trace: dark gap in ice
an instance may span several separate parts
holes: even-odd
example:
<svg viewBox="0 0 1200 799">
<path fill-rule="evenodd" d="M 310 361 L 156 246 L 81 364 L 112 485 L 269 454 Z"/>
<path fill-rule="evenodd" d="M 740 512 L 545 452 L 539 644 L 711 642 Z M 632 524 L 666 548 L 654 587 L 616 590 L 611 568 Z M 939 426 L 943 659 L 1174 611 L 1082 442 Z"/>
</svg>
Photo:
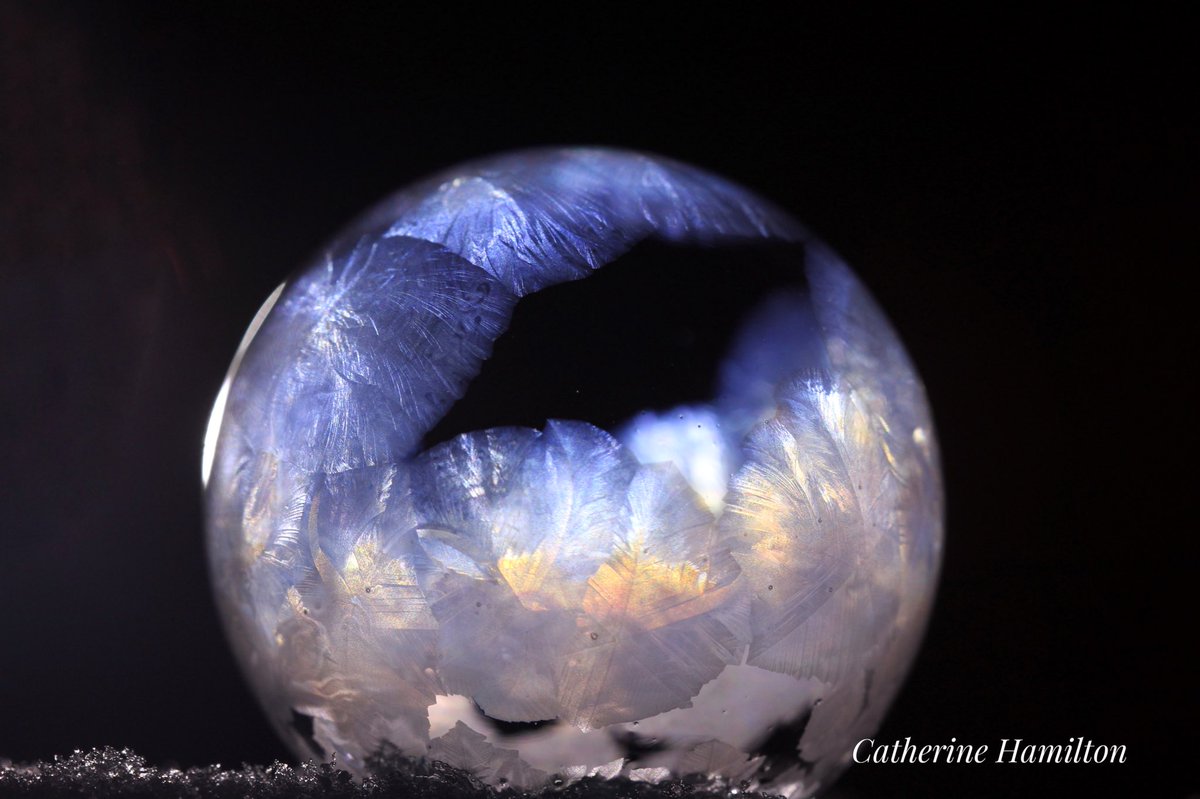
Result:
<svg viewBox="0 0 1200 799">
<path fill-rule="evenodd" d="M 639 735 L 631 731 L 623 731 L 615 730 L 610 733 L 613 741 L 621 750 L 622 756 L 629 762 L 635 762 L 649 755 L 662 751 L 667 747 L 657 739 Z"/>
<path fill-rule="evenodd" d="M 558 724 L 558 719 L 552 719 L 529 721 L 508 721 L 492 717 L 486 713 L 476 701 L 474 705 L 477 712 L 498 732 L 506 736 L 519 736 L 529 734 Z"/>
<path fill-rule="evenodd" d="M 814 706 L 810 706 L 791 720 L 777 724 L 773 729 L 750 749 L 750 757 L 764 757 L 761 773 L 762 784 L 769 784 L 781 774 L 796 766 L 798 760 L 804 768 L 811 769 L 812 765 L 798 756 L 800 741 L 812 716 Z"/>
<path fill-rule="evenodd" d="M 291 718 L 290 725 L 315 755 L 322 760 L 326 757 L 325 751 L 315 739 L 314 718 L 310 715 L 302 713 L 293 708 L 291 712 Z"/>
<path fill-rule="evenodd" d="M 713 248 L 645 242 L 585 279 L 546 288 L 519 301 L 508 330 L 497 340 L 493 352 L 465 394 L 423 439 L 423 449 L 447 441 L 462 433 L 503 426 L 543 427 L 548 419 L 584 420 L 611 432 L 641 410 L 663 411 L 684 403 L 712 402 L 720 364 L 747 315 L 763 300 L 780 289 L 806 288 L 802 246 L 771 243 Z"/>
<path fill-rule="evenodd" d="M 865 672 L 863 695 L 862 703 L 858 712 L 857 717 L 861 717 L 867 710 L 869 706 L 869 697 L 872 684 L 874 677 L 874 669 L 867 668 Z"/>
</svg>

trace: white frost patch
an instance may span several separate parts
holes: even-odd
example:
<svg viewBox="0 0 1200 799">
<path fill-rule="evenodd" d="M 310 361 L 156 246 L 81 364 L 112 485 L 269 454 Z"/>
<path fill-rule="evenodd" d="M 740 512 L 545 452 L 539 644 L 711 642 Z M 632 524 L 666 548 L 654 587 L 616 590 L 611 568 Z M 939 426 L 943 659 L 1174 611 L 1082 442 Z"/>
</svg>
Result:
<svg viewBox="0 0 1200 799">
<path fill-rule="evenodd" d="M 681 406 L 663 413 L 645 412 L 637 415 L 617 433 L 617 437 L 642 464 L 673 462 L 715 516 L 721 513 L 730 477 L 737 467 L 736 454 L 730 451 L 720 428 L 720 419 L 712 409 L 702 406 Z"/>
<path fill-rule="evenodd" d="M 449 732 L 459 721 L 468 722 L 477 718 L 478 714 L 471 699 L 461 695 L 438 695 L 434 704 L 428 708 L 428 717 L 430 726 L 429 735 L 430 740 L 435 739 Z"/>
</svg>

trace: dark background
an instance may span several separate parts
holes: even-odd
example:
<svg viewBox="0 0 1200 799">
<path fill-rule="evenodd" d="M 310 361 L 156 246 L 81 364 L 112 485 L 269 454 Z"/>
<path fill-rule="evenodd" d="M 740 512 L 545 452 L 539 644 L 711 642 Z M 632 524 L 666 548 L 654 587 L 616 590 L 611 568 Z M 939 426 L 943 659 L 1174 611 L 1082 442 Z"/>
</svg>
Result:
<svg viewBox="0 0 1200 799">
<path fill-rule="evenodd" d="M 248 4 L 217 9 L 0 3 L 0 270 L 0 403 L 0 756 L 22 761 L 100 745 L 131 746 L 158 764 L 259 763 L 287 757 L 243 685 L 223 640 L 205 581 L 199 477 L 201 441 L 210 404 L 243 330 L 266 294 L 354 214 L 408 181 L 466 158 L 535 144 L 600 143 L 657 151 L 731 176 L 789 209 L 843 253 L 888 310 L 926 381 L 941 437 L 948 496 L 948 536 L 940 595 L 924 649 L 879 738 L 997 744 L 1002 737 L 1060 744 L 1072 735 L 1129 747 L 1126 766 L 857 766 L 840 783 L 847 796 L 938 794 L 950 796 L 1113 796 L 1150 786 L 1166 797 L 1196 792 L 1197 717 L 1194 527 L 1182 519 L 1195 500 L 1195 397 L 1183 391 L 1196 351 L 1182 346 L 1196 315 L 1183 267 L 1194 270 L 1195 173 L 1184 166 L 1196 144 L 1194 63 L 1182 20 L 1063 11 L 1030 16 L 758 17 L 750 5 L 666 14 L 569 4 L 552 21 L 508 7 L 492 20 L 463 5 L 434 20 L 399 8 L 346 17 L 340 5 Z"/>
</svg>

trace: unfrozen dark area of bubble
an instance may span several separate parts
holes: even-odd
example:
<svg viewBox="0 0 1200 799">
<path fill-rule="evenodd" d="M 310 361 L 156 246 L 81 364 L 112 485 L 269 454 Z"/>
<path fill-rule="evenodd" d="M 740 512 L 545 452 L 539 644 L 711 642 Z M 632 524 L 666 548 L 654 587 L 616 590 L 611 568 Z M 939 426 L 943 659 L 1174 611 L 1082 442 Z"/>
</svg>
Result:
<svg viewBox="0 0 1200 799">
<path fill-rule="evenodd" d="M 508 737 L 527 735 L 553 727 L 560 723 L 558 719 L 549 719 L 530 721 L 508 721 L 489 716 L 478 703 L 474 703 L 474 708 L 484 722 L 499 734 Z"/>
<path fill-rule="evenodd" d="M 243 765 L 239 768 L 224 768 L 219 765 L 182 769 L 154 766 L 131 750 L 108 747 L 26 764 L 0 764 L 0 796 L 27 799 L 65 799 L 70 796 L 96 799 L 296 799 L 493 799 L 497 797 L 557 797 L 569 799 L 705 799 L 730 796 L 729 785 L 690 779 L 667 780 L 654 784 L 621 778 L 611 779 L 588 778 L 564 785 L 551 784 L 539 791 L 517 793 L 484 785 L 462 770 L 436 761 L 417 762 L 385 752 L 373 758 L 374 771 L 361 781 L 330 764 L 308 762 L 295 767 L 276 762 L 268 766 Z M 765 799 L 771 794 L 743 791 L 745 799 Z"/>
<path fill-rule="evenodd" d="M 806 292 L 803 244 L 762 243 L 712 248 L 646 241 L 585 279 L 553 286 L 526 297 L 517 304 L 508 330 L 496 341 L 492 354 L 460 400 L 423 438 L 422 450 L 468 432 L 504 426 L 543 427 L 548 419 L 571 419 L 589 422 L 604 430 L 614 430 L 641 411 L 664 411 L 683 404 L 712 402 L 720 367 L 742 325 L 765 300 L 781 291 Z"/>
</svg>

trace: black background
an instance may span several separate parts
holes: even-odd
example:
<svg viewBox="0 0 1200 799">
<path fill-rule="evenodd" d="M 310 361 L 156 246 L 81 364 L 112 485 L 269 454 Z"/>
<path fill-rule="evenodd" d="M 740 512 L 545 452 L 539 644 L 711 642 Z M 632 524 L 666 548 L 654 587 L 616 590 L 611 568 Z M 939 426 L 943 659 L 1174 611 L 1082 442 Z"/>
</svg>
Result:
<svg viewBox="0 0 1200 799">
<path fill-rule="evenodd" d="M 158 764 L 265 762 L 287 757 L 242 683 L 220 633 L 203 562 L 199 459 L 207 412 L 243 329 L 267 293 L 353 215 L 407 181 L 469 157 L 536 144 L 599 143 L 656 151 L 721 172 L 777 201 L 839 249 L 887 309 L 926 380 L 941 438 L 949 504 L 943 581 L 925 647 L 879 738 L 997 744 L 1002 737 L 1061 744 L 1071 735 L 1129 747 L 1126 766 L 857 766 L 839 786 L 848 795 L 1117 795 L 1145 785 L 1168 797 L 1196 792 L 1197 713 L 1194 530 L 1182 518 L 1195 501 L 1195 399 L 1182 391 L 1196 355 L 1181 344 L 1194 327 L 1184 266 L 1194 269 L 1195 173 L 1184 167 L 1196 140 L 1193 66 L 1182 20 L 1045 11 L 1035 16 L 759 16 L 750 5 L 658 13 L 564 3 L 553 20 L 508 7 L 491 19 L 464 5 L 434 19 L 400 7 L 347 16 L 340 5 L 244 4 L 219 10 L 11 3 L 0 5 L 2 87 L 0 359 L 0 756 L 22 761 L 98 745 L 132 746 Z"/>
</svg>

